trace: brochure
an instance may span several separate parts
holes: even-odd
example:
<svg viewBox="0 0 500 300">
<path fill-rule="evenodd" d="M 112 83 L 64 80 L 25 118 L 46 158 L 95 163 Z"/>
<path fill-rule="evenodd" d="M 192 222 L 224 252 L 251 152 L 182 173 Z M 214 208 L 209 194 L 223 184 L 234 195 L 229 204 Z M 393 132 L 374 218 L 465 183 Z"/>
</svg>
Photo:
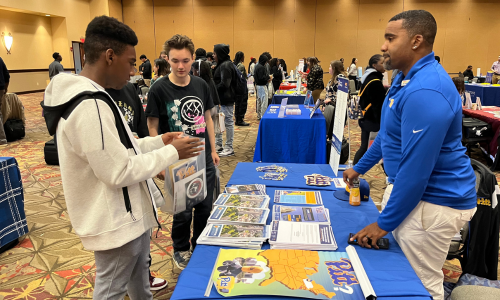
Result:
<svg viewBox="0 0 500 300">
<path fill-rule="evenodd" d="M 314 250 L 336 250 L 337 246 L 331 226 L 314 223 L 304 223 L 282 222 L 273 221 L 272 226 L 272 230 L 269 242 L 271 245 L 271 249 L 291 249 Z"/>
<path fill-rule="evenodd" d="M 258 224 L 265 225 L 269 213 L 269 209 L 251 208 L 247 208 L 227 206 L 215 206 L 208 220 L 208 223 L 235 223 Z"/>
<path fill-rule="evenodd" d="M 215 245 L 226 246 L 255 249 L 259 249 L 262 247 L 262 243 L 268 239 L 270 235 L 270 226 L 266 225 L 252 225 L 236 224 L 232 225 L 226 224 L 208 224 L 196 242 L 199 244 Z"/>
<path fill-rule="evenodd" d="M 342 252 L 336 252 L 293 250 L 254 250 L 232 249 L 221 249 L 214 267 L 211 279 L 218 293 L 224 297 L 237 296 L 262 295 L 284 296 L 300 298 L 323 299 L 366 299 L 360 287 L 360 280 L 355 272 L 348 253 Z"/>
<path fill-rule="evenodd" d="M 300 204 L 317 205 L 321 205 L 323 204 L 320 191 L 303 191 L 281 190 L 276 190 L 274 197 L 274 203 L 287 204 Z"/>
<path fill-rule="evenodd" d="M 245 186 L 239 185 L 233 185 L 229 187 L 226 187 L 225 192 L 226 193 L 231 194 L 235 194 L 256 195 L 266 195 L 266 186 L 261 184 L 253 184 L 251 185 L 243 185 Z M 245 188 L 240 188 L 240 187 L 244 187 Z M 240 189 L 242 190 L 240 193 Z M 243 190 L 247 189 L 247 191 Z M 252 189 L 257 188 L 254 190 Z"/>
<path fill-rule="evenodd" d="M 221 205 L 238 207 L 259 208 L 268 208 L 269 200 L 269 196 L 265 195 L 251 195 L 229 194 L 221 194 L 214 203 L 214 205 Z"/>
<path fill-rule="evenodd" d="M 272 221 L 297 222 L 309 222 L 321 224 L 330 224 L 329 215 L 328 209 L 326 209 L 322 206 L 310 206 L 306 207 L 296 206 L 290 206 L 274 205 L 273 212 Z"/>
</svg>

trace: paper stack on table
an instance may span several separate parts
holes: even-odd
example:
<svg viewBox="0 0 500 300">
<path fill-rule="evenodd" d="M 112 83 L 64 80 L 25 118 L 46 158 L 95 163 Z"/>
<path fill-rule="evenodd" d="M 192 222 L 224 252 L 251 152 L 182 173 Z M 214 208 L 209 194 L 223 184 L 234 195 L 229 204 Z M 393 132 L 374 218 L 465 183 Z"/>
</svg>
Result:
<svg viewBox="0 0 500 300">
<path fill-rule="evenodd" d="M 230 194 L 236 194 L 257 195 L 266 195 L 266 186 L 261 184 L 252 184 L 248 185 L 234 185 L 225 188 L 225 193 Z"/>
<path fill-rule="evenodd" d="M 198 239 L 197 244 L 228 246 L 240 248 L 257 249 L 261 249 L 263 242 L 269 239 L 271 230 L 269 225 L 250 225 L 236 224 L 232 225 L 226 224 L 208 224 Z"/>
<path fill-rule="evenodd" d="M 271 236 L 269 240 L 272 249 L 286 249 L 309 250 L 337 250 L 338 247 L 336 243 L 333 231 L 330 225 L 323 225 L 319 223 L 287 222 L 283 222 L 273 221 L 272 226 Z"/>
<path fill-rule="evenodd" d="M 329 213 L 328 209 L 322 206 L 292 206 L 274 205 L 273 210 L 272 221 L 290 222 L 301 223 L 313 223 L 325 225 L 330 225 Z"/>
<path fill-rule="evenodd" d="M 269 213 L 269 209 L 265 208 L 247 208 L 243 207 L 223 206 L 214 206 L 213 210 L 208 220 L 208 223 L 240 224 L 256 224 L 265 225 Z"/>
</svg>

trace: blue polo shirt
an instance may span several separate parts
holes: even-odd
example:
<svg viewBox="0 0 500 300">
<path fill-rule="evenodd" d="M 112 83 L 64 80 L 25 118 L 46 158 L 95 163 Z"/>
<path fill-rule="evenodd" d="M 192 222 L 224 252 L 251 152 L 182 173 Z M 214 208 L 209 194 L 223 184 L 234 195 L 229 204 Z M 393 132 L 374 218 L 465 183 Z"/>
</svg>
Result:
<svg viewBox="0 0 500 300">
<path fill-rule="evenodd" d="M 417 205 L 420 200 L 439 205 L 462 210 L 476 207 L 475 176 L 465 149 L 461 144 L 462 132 L 462 101 L 450 77 L 439 63 L 434 58 L 434 51 L 418 61 L 405 77 L 402 72 L 397 75 L 384 102 L 380 130 L 373 144 L 354 168 L 357 173 L 364 174 L 380 160 L 384 158 L 384 167 L 390 181 L 394 186 L 388 204 L 378 218 L 379 227 L 387 231 L 392 231 L 402 222 Z"/>
</svg>

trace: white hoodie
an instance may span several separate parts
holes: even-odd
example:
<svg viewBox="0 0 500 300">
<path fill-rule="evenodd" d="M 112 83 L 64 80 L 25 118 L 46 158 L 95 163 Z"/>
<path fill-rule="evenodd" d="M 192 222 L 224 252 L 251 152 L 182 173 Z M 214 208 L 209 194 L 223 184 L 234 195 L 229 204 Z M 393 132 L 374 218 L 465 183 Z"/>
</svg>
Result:
<svg viewBox="0 0 500 300">
<path fill-rule="evenodd" d="M 113 112 L 107 103 L 98 99 L 88 99 L 80 103 L 66 118 L 62 117 L 50 120 L 46 113 L 45 118 L 50 131 L 50 122 L 56 122 L 57 128 L 57 144 L 61 174 L 66 203 L 72 225 L 86 249 L 99 251 L 117 248 L 139 237 L 146 231 L 157 226 L 156 213 L 156 205 L 160 205 L 164 201 L 159 190 L 151 179 L 168 166 L 178 160 L 178 154 L 174 146 L 169 145 L 165 146 L 160 136 L 135 139 L 123 117 L 121 119 L 132 142 L 134 149 L 127 149 L 120 141 Z M 105 91 L 98 84 L 83 76 L 61 73 L 53 78 L 46 90 L 43 104 L 46 111 L 56 109 L 84 91 Z M 127 187 L 131 205 L 131 212 L 126 211 L 123 187 Z"/>
</svg>

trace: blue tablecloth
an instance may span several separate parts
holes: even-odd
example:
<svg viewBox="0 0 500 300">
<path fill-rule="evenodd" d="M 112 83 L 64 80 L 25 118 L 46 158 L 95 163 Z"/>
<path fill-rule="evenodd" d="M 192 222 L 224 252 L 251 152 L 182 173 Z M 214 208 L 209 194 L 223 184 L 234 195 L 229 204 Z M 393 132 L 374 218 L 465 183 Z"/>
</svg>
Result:
<svg viewBox="0 0 500 300">
<path fill-rule="evenodd" d="M 303 114 L 299 115 L 287 115 L 283 118 L 278 118 L 279 107 L 274 114 L 269 113 L 271 107 L 278 105 L 270 105 L 260 122 L 253 162 L 289 163 L 326 164 L 326 122 L 324 117 L 319 108 L 315 113 L 312 118 L 309 118 L 310 111 L 302 105 L 299 106 Z"/>
<path fill-rule="evenodd" d="M 273 95 L 272 104 L 281 104 L 282 99 L 287 98 L 288 98 L 287 104 L 304 104 L 305 98 L 307 96 L 303 95 L 297 95 L 279 94 L 275 94 Z"/>
<path fill-rule="evenodd" d="M 430 299 L 430 296 L 413 270 L 401 249 L 394 239 L 391 233 L 386 236 L 390 242 L 390 250 L 381 250 L 367 249 L 356 246 L 356 249 L 378 298 L 391 300 L 398 299 Z M 330 211 L 331 223 L 338 246 L 338 252 L 345 252 L 349 233 L 359 231 L 367 225 L 376 221 L 379 213 L 372 201 L 362 203 L 357 207 L 350 206 L 348 202 L 338 200 L 333 196 L 333 192 L 322 190 L 321 194 L 325 205 Z M 204 245 L 198 245 L 195 250 L 187 267 L 180 275 L 171 300 L 186 299 L 205 299 L 204 294 L 216 260 L 218 252 L 221 247 Z M 320 166 L 310 165 L 308 169 L 302 176 L 313 173 L 320 173 L 324 171 Z M 209 299 L 227 299 L 221 295 L 212 287 Z M 242 172 L 250 172 L 249 169 L 237 169 L 233 172 L 233 177 L 243 178 Z M 291 299 L 287 298 L 266 296 L 267 297 L 245 297 L 245 299 Z M 267 187 L 267 194 L 272 196 L 277 188 Z M 269 245 L 265 243 L 262 249 L 268 249 Z M 246 184 L 255 183 L 249 179 Z M 296 185 L 286 187 L 296 189 Z M 259 164 L 248 164 L 257 167 Z M 269 225 L 271 216 L 267 218 Z M 253 174 L 248 174 L 251 179 Z M 274 205 L 270 202 L 270 208 Z"/>
<path fill-rule="evenodd" d="M 14 157 L 0 157 L 0 209 L 0 247 L 3 246 L 28 233 L 28 228 L 24 208 L 24 202 L 23 189 L 21 175 L 17 162 Z"/>
<path fill-rule="evenodd" d="M 284 167 L 288 170 L 286 178 L 282 181 L 264 180 L 259 177 L 265 173 L 261 172 L 256 172 L 256 168 L 259 166 L 271 165 L 271 163 L 244 163 L 240 162 L 237 165 L 227 185 L 248 184 L 249 182 L 257 184 L 263 184 L 269 187 L 277 187 L 281 188 L 286 187 L 293 187 L 303 189 L 325 190 L 329 190 L 331 191 L 336 190 L 335 185 L 322 187 L 318 186 L 308 186 L 305 182 L 304 175 L 309 175 L 315 173 L 333 178 L 337 177 L 342 179 L 343 172 L 339 171 L 337 176 L 334 175 L 330 165 L 326 164 L 318 165 L 314 165 L 314 172 L 311 171 L 311 164 L 278 163 L 277 165 Z"/>
<path fill-rule="evenodd" d="M 472 104 L 476 102 L 476 97 L 480 97 L 483 106 L 500 106 L 500 87 L 498 86 L 485 85 L 471 84 L 465 84 L 466 93 L 468 91 L 471 95 Z"/>
</svg>

